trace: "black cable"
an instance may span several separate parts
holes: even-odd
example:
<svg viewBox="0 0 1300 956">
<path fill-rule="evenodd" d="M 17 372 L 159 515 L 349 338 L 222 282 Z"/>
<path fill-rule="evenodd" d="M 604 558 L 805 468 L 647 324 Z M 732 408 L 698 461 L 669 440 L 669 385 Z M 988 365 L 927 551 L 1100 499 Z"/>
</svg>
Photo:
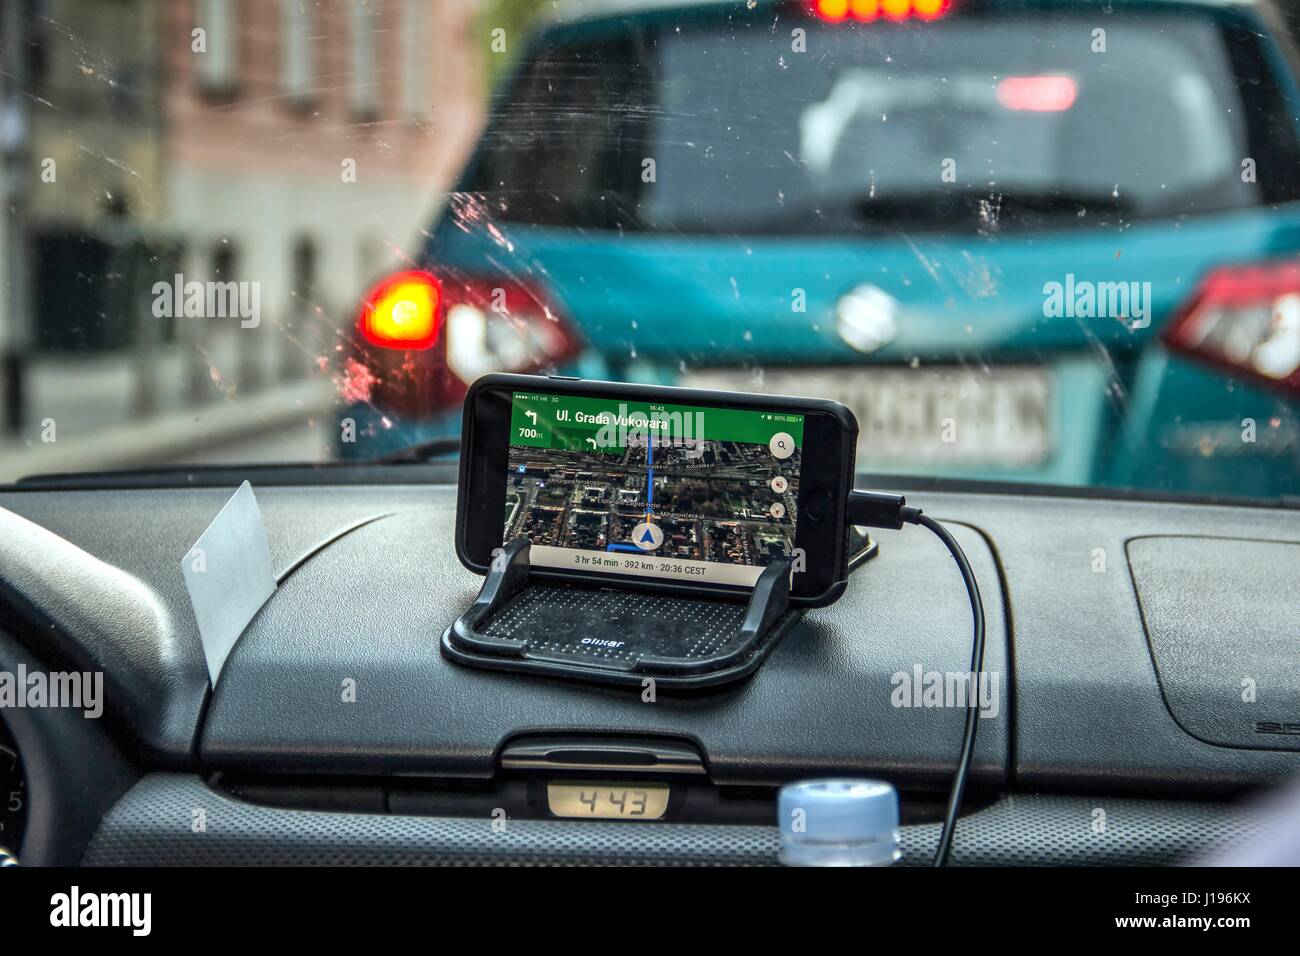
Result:
<svg viewBox="0 0 1300 956">
<path fill-rule="evenodd" d="M 959 568 L 969 596 L 974 622 L 974 632 L 970 673 L 971 685 L 968 689 L 966 720 L 958 764 L 950 789 L 947 806 L 933 862 L 934 866 L 944 866 L 948 861 L 957 819 L 973 754 L 979 718 L 979 679 L 982 672 L 985 647 L 985 617 L 978 585 L 964 552 L 951 534 L 941 523 L 917 511 L 916 523 L 927 528 L 940 538 L 951 553 Z"/>
<path fill-rule="evenodd" d="M 933 866 L 944 866 L 948 862 L 958 815 L 973 755 L 979 718 L 978 688 L 985 654 L 985 616 L 979 587 L 965 554 L 956 540 L 940 522 L 922 513 L 920 509 L 906 506 L 903 496 L 853 491 L 848 498 L 847 521 L 851 524 L 896 529 L 900 529 L 905 522 L 928 528 L 944 543 L 959 567 L 970 601 L 973 618 L 973 641 L 965 727 L 957 767 L 954 773 L 938 845 L 933 860 Z"/>
</svg>

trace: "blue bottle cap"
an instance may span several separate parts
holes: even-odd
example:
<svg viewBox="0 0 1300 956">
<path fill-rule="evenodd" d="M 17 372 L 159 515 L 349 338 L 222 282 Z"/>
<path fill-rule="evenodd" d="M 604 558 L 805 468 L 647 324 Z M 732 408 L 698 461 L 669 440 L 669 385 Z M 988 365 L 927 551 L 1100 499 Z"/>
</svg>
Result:
<svg viewBox="0 0 1300 956">
<path fill-rule="evenodd" d="M 778 807 L 783 861 L 808 865 L 857 865 L 893 862 L 897 857 L 897 830 L 899 826 L 899 803 L 896 789 L 888 782 L 859 779 L 829 779 L 796 783 L 783 787 L 779 794 Z"/>
</svg>

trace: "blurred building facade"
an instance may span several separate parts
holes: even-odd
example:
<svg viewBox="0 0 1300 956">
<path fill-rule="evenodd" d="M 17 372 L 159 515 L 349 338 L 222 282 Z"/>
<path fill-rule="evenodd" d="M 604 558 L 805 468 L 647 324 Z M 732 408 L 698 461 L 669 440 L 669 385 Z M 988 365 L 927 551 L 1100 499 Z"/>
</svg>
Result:
<svg viewBox="0 0 1300 956">
<path fill-rule="evenodd" d="M 6 294 L 0 324 L 6 371 L 0 404 L 31 406 L 20 416 L 5 408 L 11 437 L 26 440 L 52 407 L 73 430 L 261 389 L 321 367 L 368 282 L 417 251 L 421 235 L 468 153 L 482 122 L 487 82 L 479 0 L 5 0 L 5 62 L 22 66 L 5 84 L 3 190 L 13 204 L 0 240 Z M 152 315 L 150 288 L 180 273 L 185 280 L 257 283 L 262 316 L 257 328 Z"/>
<path fill-rule="evenodd" d="M 113 247 L 127 233 L 160 228 L 165 213 L 162 82 L 156 0 L 126 0 L 108 5 L 90 0 L 24 0 L 19 28 L 25 96 L 8 104 L 19 109 L 23 167 L 11 168 L 13 195 L 20 200 L 26 257 L 24 346 L 30 350 L 96 350 L 124 345 L 132 335 L 128 317 L 106 323 L 104 314 L 120 315 L 130 308 L 120 283 L 112 281 L 124 268 Z"/>
<path fill-rule="evenodd" d="M 28 6 L 27 27 L 29 110 L 33 151 L 42 188 L 31 188 L 31 214 L 37 223 L 55 226 L 94 228 L 108 211 L 125 209 L 145 221 L 155 222 L 163 215 L 162 86 L 160 38 L 155 26 L 162 4 L 157 0 L 122 0 L 109 4 L 88 0 L 45 0 Z"/>
<path fill-rule="evenodd" d="M 166 4 L 163 19 L 165 201 L 167 226 L 186 237 L 183 270 L 187 278 L 256 281 L 261 285 L 262 306 L 286 334 L 262 336 L 277 341 L 286 367 L 317 357 L 322 321 L 346 322 L 365 285 L 408 255 L 464 159 L 480 126 L 484 98 L 483 55 L 476 42 L 477 4 L 463 0 L 191 0 Z"/>
</svg>

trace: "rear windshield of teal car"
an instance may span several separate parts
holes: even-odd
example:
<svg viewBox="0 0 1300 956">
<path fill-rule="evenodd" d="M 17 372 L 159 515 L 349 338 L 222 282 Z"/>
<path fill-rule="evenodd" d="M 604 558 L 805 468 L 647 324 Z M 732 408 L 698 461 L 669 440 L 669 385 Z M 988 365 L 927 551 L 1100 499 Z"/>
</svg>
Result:
<svg viewBox="0 0 1300 956">
<path fill-rule="evenodd" d="M 1181 8 L 1176 14 L 1022 12 L 1013 17 L 953 15 L 941 21 L 910 24 L 829 24 L 799 15 L 762 23 L 702 16 L 619 20 L 596 37 L 577 31 L 551 33 L 496 98 L 493 120 L 466 188 L 496 198 L 501 220 L 585 229 L 673 232 L 819 233 L 894 228 L 986 231 L 1090 226 L 1202 214 L 1290 200 L 1298 195 L 1296 136 L 1260 39 Z"/>
</svg>

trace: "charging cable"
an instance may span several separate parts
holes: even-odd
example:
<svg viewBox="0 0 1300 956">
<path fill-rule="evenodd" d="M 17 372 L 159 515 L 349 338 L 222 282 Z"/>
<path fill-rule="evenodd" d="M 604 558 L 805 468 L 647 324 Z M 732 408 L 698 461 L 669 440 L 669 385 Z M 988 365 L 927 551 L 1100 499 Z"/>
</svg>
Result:
<svg viewBox="0 0 1300 956">
<path fill-rule="evenodd" d="M 847 524 L 900 531 L 905 523 L 928 527 L 944 544 L 959 567 L 970 601 L 974 625 L 971 665 L 972 680 L 977 682 L 982 671 L 985 647 L 985 615 L 978 585 L 965 554 L 953 536 L 940 522 L 922 513 L 921 509 L 907 506 L 904 496 L 860 491 L 850 491 L 847 506 Z M 957 768 L 953 777 L 939 840 L 933 860 L 933 866 L 944 866 L 948 861 L 960 806 L 974 750 L 979 716 L 978 695 L 973 687 L 967 697 L 966 721 Z"/>
</svg>

